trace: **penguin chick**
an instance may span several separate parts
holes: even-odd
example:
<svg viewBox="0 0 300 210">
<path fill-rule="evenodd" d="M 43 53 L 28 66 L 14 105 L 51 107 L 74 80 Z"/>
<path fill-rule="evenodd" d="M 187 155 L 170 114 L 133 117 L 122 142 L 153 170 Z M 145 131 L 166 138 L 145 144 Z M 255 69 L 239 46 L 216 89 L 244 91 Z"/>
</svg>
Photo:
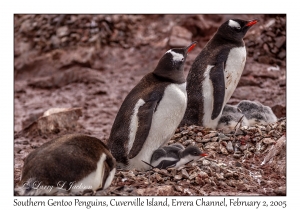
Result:
<svg viewBox="0 0 300 210">
<path fill-rule="evenodd" d="M 186 109 L 187 98 L 186 93 L 186 83 L 184 73 L 184 65 L 187 55 L 195 46 L 195 41 L 185 48 L 179 48 L 168 50 L 160 60 L 154 71 L 144 76 L 140 82 L 132 89 L 123 102 L 113 124 L 108 142 L 108 146 L 116 159 L 118 168 L 126 169 L 147 170 L 151 167 L 141 161 L 149 162 L 153 151 L 166 143 L 171 138 L 183 117 Z"/>
<path fill-rule="evenodd" d="M 218 124 L 217 129 L 221 129 L 224 131 L 222 132 L 228 133 L 234 130 L 235 127 L 246 126 L 250 125 L 246 117 L 244 116 L 243 118 L 243 113 L 238 110 L 237 106 L 226 104 L 224 107 L 221 118 L 219 120 Z"/>
<path fill-rule="evenodd" d="M 223 108 L 230 98 L 236 88 L 242 74 L 246 60 L 246 49 L 243 39 L 249 29 L 259 21 L 255 20 L 247 21 L 238 19 L 230 19 L 221 25 L 216 32 L 196 58 L 192 65 L 187 78 L 187 95 L 188 99 L 186 112 L 180 126 L 198 125 L 214 129 L 217 127 Z"/>
<path fill-rule="evenodd" d="M 47 142 L 29 154 L 25 159 L 20 183 L 16 189 L 16 192 L 21 195 L 52 195 L 59 192 L 78 193 L 88 189 L 93 191 L 105 189 L 110 186 L 115 174 L 116 168 L 116 161 L 109 151 L 105 144 L 97 138 L 81 134 L 71 134 L 69 135 L 65 135 Z"/>
<path fill-rule="evenodd" d="M 151 159 L 150 164 L 155 167 L 160 169 L 164 169 L 172 167 L 176 168 L 176 169 L 185 164 L 191 161 L 199 159 L 200 157 L 204 157 L 208 155 L 207 154 L 200 151 L 198 147 L 194 146 L 189 146 L 185 149 L 181 144 L 181 147 L 177 146 L 173 144 L 173 145 L 164 146 L 154 151 L 152 156 Z"/>
<path fill-rule="evenodd" d="M 277 118 L 270 107 L 264 105 L 256 101 L 242 100 L 244 101 L 239 102 L 237 106 L 242 112 L 248 120 L 250 126 L 252 126 L 256 124 L 261 124 L 265 125 L 271 123 L 277 122 Z"/>
</svg>

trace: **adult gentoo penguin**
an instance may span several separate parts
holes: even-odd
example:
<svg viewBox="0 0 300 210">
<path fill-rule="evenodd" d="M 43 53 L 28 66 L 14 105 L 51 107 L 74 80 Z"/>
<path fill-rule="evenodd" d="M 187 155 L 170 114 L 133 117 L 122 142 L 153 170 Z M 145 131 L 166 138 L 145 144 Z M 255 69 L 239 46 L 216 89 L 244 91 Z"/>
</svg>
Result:
<svg viewBox="0 0 300 210">
<path fill-rule="evenodd" d="M 194 61 L 187 77 L 187 92 L 188 100 L 186 112 L 181 125 L 199 125 L 215 129 L 221 116 L 222 110 L 234 91 L 238 83 L 245 65 L 246 57 L 246 50 L 243 38 L 250 27 L 256 24 L 258 20 L 245 21 L 238 19 L 230 19 L 221 25 L 210 41 L 206 45 Z"/>
<path fill-rule="evenodd" d="M 113 124 L 108 142 L 108 146 L 116 160 L 118 168 L 128 169 L 146 170 L 150 167 L 141 161 L 149 162 L 153 152 L 168 141 L 174 133 L 177 127 L 182 119 L 186 109 L 187 98 L 186 91 L 186 82 L 183 69 L 187 54 L 195 47 L 196 43 L 195 41 L 185 48 L 181 48 L 171 49 L 166 52 L 160 60 L 153 72 L 149 73 L 132 89 L 123 102 Z"/>
<path fill-rule="evenodd" d="M 180 144 L 174 144 L 172 145 L 164 146 L 154 151 L 152 156 L 151 159 L 150 164 L 154 167 L 162 169 L 165 169 L 171 167 L 178 168 L 183 165 L 191 161 L 199 159 L 200 157 L 204 157 L 208 155 L 208 154 L 201 152 L 199 148 L 195 146 L 189 146 L 185 148 Z"/>
<path fill-rule="evenodd" d="M 114 177 L 116 169 L 116 161 L 109 151 L 105 144 L 98 139 L 97 138 L 81 134 L 69 134 L 52 140 L 44 144 L 32 152 L 26 157 L 22 171 L 22 177 L 16 192 L 21 195 L 52 195 L 58 192 L 77 193 L 82 192 L 85 190 L 90 190 L 94 191 L 107 188 L 111 183 Z"/>
</svg>

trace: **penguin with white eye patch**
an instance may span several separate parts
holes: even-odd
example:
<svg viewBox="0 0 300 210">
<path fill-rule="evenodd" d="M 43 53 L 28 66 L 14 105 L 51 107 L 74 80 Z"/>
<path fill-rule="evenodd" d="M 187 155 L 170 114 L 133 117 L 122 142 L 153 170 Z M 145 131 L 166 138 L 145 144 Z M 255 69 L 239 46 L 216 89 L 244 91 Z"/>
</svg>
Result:
<svg viewBox="0 0 300 210">
<path fill-rule="evenodd" d="M 185 48 L 179 48 L 168 50 L 160 60 L 153 72 L 149 73 L 132 89 L 123 102 L 113 124 L 108 142 L 108 146 L 116 160 L 118 168 L 125 169 L 147 170 L 151 167 L 141 161 L 150 162 L 153 151 L 157 149 L 163 145 L 171 138 L 183 117 L 186 109 L 187 100 L 186 89 L 186 82 L 184 74 L 184 65 L 187 55 L 195 46 L 195 41 Z"/>
<path fill-rule="evenodd" d="M 59 137 L 48 142 L 36 149 L 27 156 L 24 163 L 21 180 L 15 191 L 20 195 L 53 195 L 57 193 L 80 193 L 86 190 L 90 191 L 103 190 L 110 186 L 116 171 L 116 161 L 109 151 L 106 145 L 98 139 L 94 137 L 81 134 L 70 134 Z"/>
<path fill-rule="evenodd" d="M 258 20 L 247 21 L 238 19 L 230 19 L 221 25 L 213 36 L 196 58 L 191 68 L 187 77 L 187 93 L 188 99 L 186 113 L 180 125 L 198 125 L 214 129 L 217 127 L 223 108 L 230 98 L 234 91 L 239 81 L 245 65 L 246 57 L 246 49 L 243 39 L 250 27 L 256 24 Z"/>
<path fill-rule="evenodd" d="M 208 154 L 201 152 L 199 148 L 195 146 L 191 146 L 191 145 L 186 148 L 185 148 L 180 144 L 176 143 L 178 144 L 167 145 L 169 146 L 164 146 L 154 151 L 152 156 L 151 159 L 150 164 L 154 167 L 161 169 L 164 169 L 172 167 L 176 168 L 176 169 L 185 164 L 192 161 L 197 160 L 202 157 L 208 156 Z"/>
<path fill-rule="evenodd" d="M 242 112 L 244 114 L 248 121 L 250 126 L 252 126 L 256 124 L 261 124 L 265 125 L 271 123 L 277 122 L 277 118 L 275 114 L 273 112 L 271 108 L 260 103 L 255 101 L 244 100 L 240 102 L 239 102 L 237 106 Z"/>
</svg>

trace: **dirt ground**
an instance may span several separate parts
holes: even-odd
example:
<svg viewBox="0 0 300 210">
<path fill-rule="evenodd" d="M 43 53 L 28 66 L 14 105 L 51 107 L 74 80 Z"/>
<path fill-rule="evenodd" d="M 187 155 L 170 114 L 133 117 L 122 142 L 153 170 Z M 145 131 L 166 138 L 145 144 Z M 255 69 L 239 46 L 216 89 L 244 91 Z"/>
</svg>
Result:
<svg viewBox="0 0 300 210">
<path fill-rule="evenodd" d="M 221 24 L 227 19 L 238 18 L 250 20 L 258 17 L 259 23 L 250 29 L 244 40 L 247 48 L 248 55 L 245 68 L 238 86 L 229 102 L 235 104 L 245 99 L 258 101 L 265 105 L 270 106 L 280 121 L 272 125 L 250 128 L 239 135 L 225 134 L 220 131 L 209 131 L 200 127 L 180 127 L 170 142 L 188 142 L 184 145 L 195 144 L 209 152 L 209 158 L 193 163 L 178 171 L 166 170 L 152 170 L 147 172 L 131 171 L 118 171 L 111 187 L 104 191 L 98 191 L 95 195 L 285 195 L 286 177 L 285 145 L 286 103 L 286 15 L 109 15 L 45 15 L 14 15 L 14 22 L 14 158 L 14 179 L 15 185 L 19 181 L 24 158 L 33 150 L 53 138 L 68 133 L 80 132 L 95 136 L 106 143 L 113 121 L 124 98 L 143 76 L 154 69 L 162 55 L 170 48 L 186 46 L 193 41 L 197 41 L 198 45 L 188 56 L 185 66 L 186 76 L 194 59 Z M 38 127 L 40 118 L 50 108 L 69 108 L 60 119 L 67 119 L 67 122 L 43 130 Z M 241 151 L 241 156 L 227 148 L 228 142 Z M 197 141 L 198 132 L 205 139 L 210 139 L 204 142 Z M 265 164 L 261 164 L 266 158 L 273 151 L 273 155 Z"/>
</svg>

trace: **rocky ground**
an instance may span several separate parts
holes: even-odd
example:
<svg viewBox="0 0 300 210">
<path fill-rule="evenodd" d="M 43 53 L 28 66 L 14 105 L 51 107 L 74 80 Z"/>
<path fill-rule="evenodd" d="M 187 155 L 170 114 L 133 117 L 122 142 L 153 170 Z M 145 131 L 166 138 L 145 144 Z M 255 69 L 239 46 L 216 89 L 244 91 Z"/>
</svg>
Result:
<svg viewBox="0 0 300 210">
<path fill-rule="evenodd" d="M 93 135 L 106 142 L 115 116 L 124 98 L 145 74 L 153 70 L 161 56 L 172 47 L 186 46 L 193 41 L 198 41 L 197 47 L 189 54 L 185 67 L 186 75 L 194 59 L 222 22 L 230 18 L 254 19 L 259 18 L 260 22 L 251 29 L 245 38 L 248 54 L 246 65 L 241 79 L 229 103 L 235 104 L 242 100 L 256 100 L 271 107 L 280 121 L 272 125 L 244 128 L 236 133 L 225 134 L 221 131 L 213 131 L 195 126 L 179 128 L 170 143 L 179 141 L 186 145 L 195 144 L 209 153 L 209 157 L 190 164 L 177 171 L 173 169 L 163 170 L 154 169 L 146 172 L 130 171 L 118 171 L 111 187 L 104 191 L 98 191 L 95 195 L 285 195 L 286 177 L 285 147 L 286 113 L 286 17 L 282 15 L 14 15 L 14 79 L 14 130 L 15 134 L 14 145 L 14 180 L 16 184 L 19 180 L 24 158 L 34 149 L 53 138 L 66 133 L 77 132 Z M 44 112 L 52 108 L 64 108 L 63 112 L 43 117 Z"/>
</svg>

